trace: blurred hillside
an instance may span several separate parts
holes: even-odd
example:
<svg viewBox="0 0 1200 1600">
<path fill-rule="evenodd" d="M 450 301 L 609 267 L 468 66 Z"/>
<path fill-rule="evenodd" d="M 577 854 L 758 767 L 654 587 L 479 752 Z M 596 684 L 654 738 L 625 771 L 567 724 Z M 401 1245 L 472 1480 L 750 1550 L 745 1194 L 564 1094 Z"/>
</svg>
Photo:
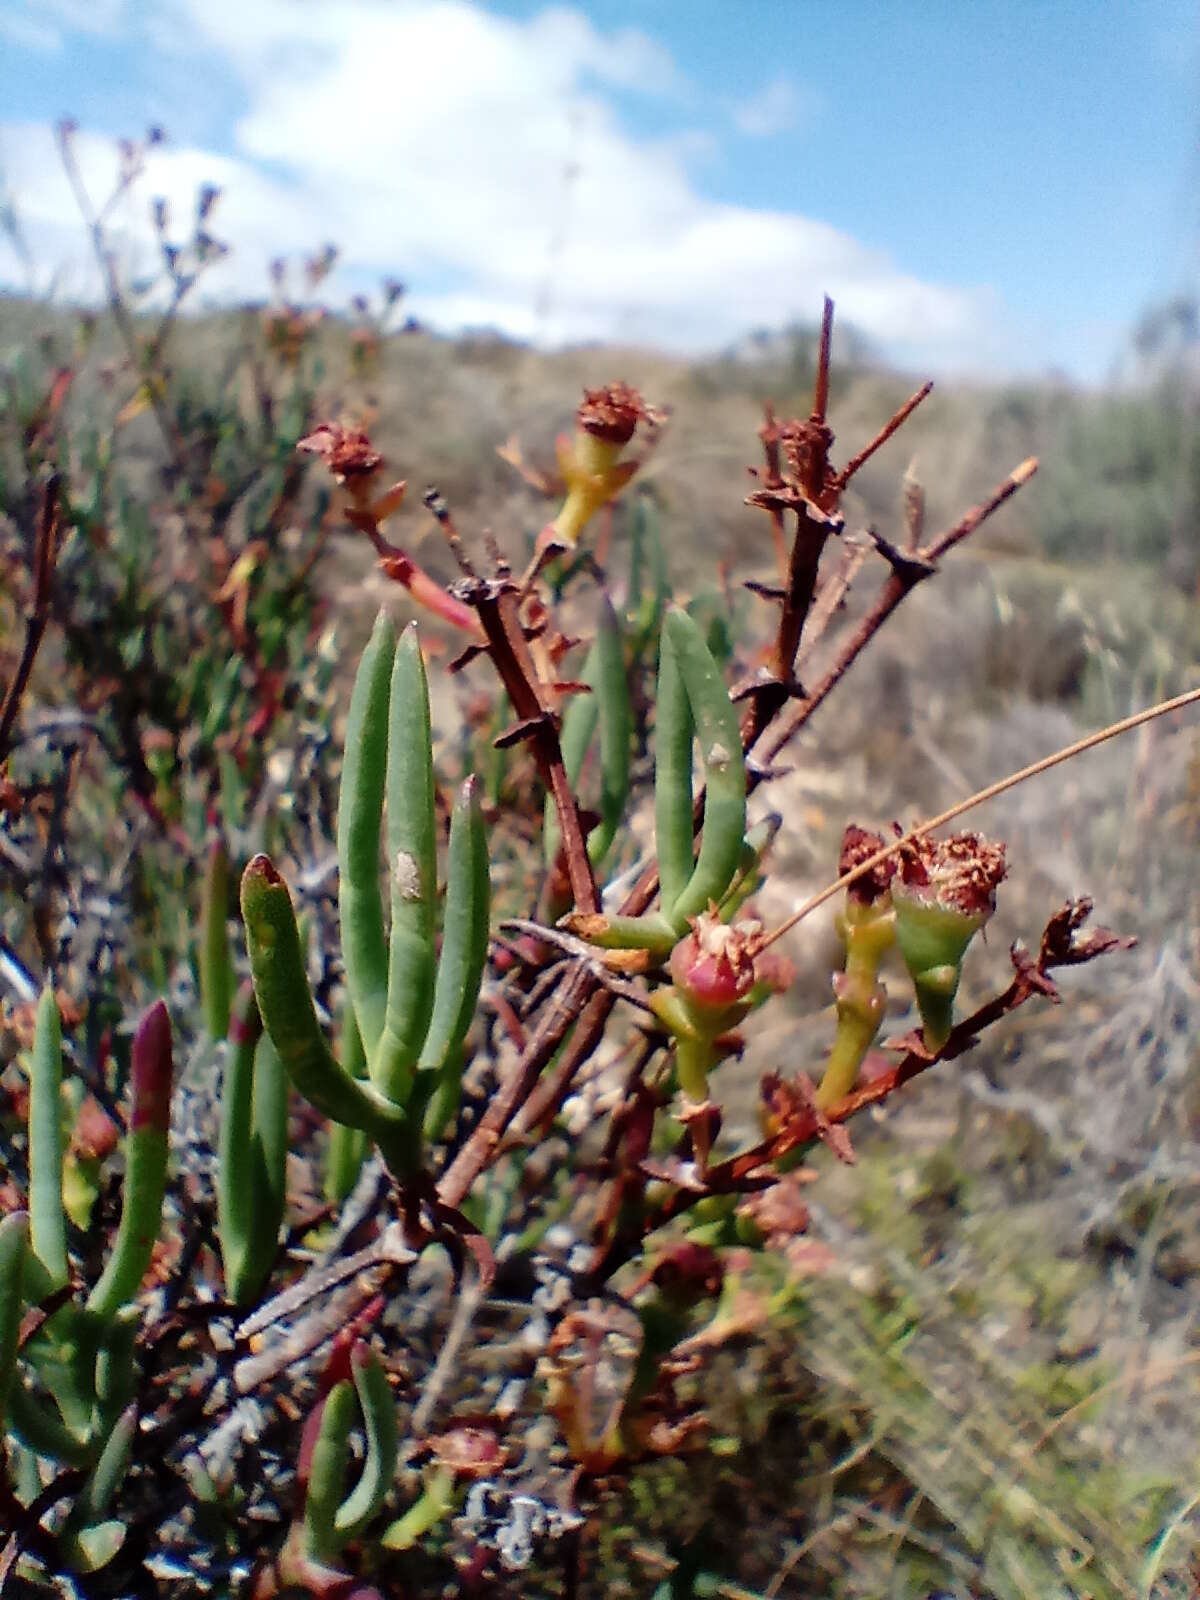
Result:
<svg viewBox="0 0 1200 1600">
<path fill-rule="evenodd" d="M 764 398 L 783 416 L 808 413 L 816 334 L 803 328 L 756 336 L 727 354 L 689 362 L 631 347 L 585 347 L 545 353 L 486 332 L 450 339 L 419 330 L 383 336 L 368 379 L 353 375 L 351 324 L 329 316 L 315 334 L 327 411 L 374 419 L 372 434 L 398 470 L 435 482 L 462 511 L 484 516 L 498 534 L 525 530 L 533 511 L 495 447 L 515 433 L 529 460 L 552 467 L 554 434 L 567 423 L 580 388 L 620 377 L 672 412 L 671 427 L 642 480 L 660 490 L 668 516 L 704 554 L 739 564 L 758 538 L 756 517 L 739 504 L 744 468 L 754 460 Z M 925 487 L 930 525 L 949 519 L 992 487 L 1000 467 L 1037 454 L 1043 463 L 1034 489 L 988 526 L 987 547 L 1081 568 L 1114 561 L 1155 569 L 1166 587 L 1192 593 L 1200 580 L 1200 333 L 1195 302 L 1181 298 L 1149 314 L 1131 335 L 1127 379 L 1117 388 L 1086 390 L 1063 383 L 985 385 L 939 384 L 897 440 L 856 478 L 848 525 L 886 525 L 898 513 L 898 477 L 911 461 Z M 830 417 L 836 436 L 835 459 L 846 459 L 927 375 L 886 371 L 850 332 L 836 337 Z M 175 327 L 168 357 L 182 391 L 199 403 L 246 353 L 248 312 L 188 316 Z M 0 360 L 6 368 L 39 342 L 69 360 L 74 320 L 70 312 L 0 295 Z M 71 404 L 82 412 L 94 404 L 121 349 L 103 317 Z M 155 448 L 149 422 L 142 424 L 147 452 Z"/>
</svg>

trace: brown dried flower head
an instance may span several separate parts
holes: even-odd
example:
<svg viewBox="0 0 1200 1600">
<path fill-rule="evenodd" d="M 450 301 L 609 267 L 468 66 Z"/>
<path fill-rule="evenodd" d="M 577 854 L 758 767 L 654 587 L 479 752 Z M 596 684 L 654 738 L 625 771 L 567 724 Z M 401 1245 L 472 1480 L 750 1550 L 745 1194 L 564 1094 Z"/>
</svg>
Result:
<svg viewBox="0 0 1200 1600">
<path fill-rule="evenodd" d="M 886 841 L 881 834 L 849 823 L 844 831 L 838 866 L 839 877 L 855 869 L 884 848 Z M 881 861 L 848 887 L 847 896 L 864 904 L 871 904 L 887 892 L 898 867 L 894 856 Z"/>
<path fill-rule="evenodd" d="M 980 834 L 967 832 L 939 840 L 924 836 L 908 843 L 900 853 L 899 876 L 904 886 L 915 898 L 971 915 L 990 914 L 995 908 L 995 890 L 1006 874 L 1005 844 L 988 841 Z"/>
<path fill-rule="evenodd" d="M 353 480 L 362 480 L 374 474 L 382 464 L 383 456 L 372 446 L 366 431 L 336 423 L 321 423 L 310 434 L 298 442 L 297 448 L 319 456 L 337 482 L 344 484 Z"/>
<path fill-rule="evenodd" d="M 593 390 L 585 390 L 583 401 L 577 410 L 577 421 L 580 428 L 594 436 L 614 444 L 626 444 L 632 437 L 640 420 L 658 422 L 658 414 L 644 402 L 639 392 L 625 383 L 618 382 Z"/>
<path fill-rule="evenodd" d="M 425 1442 L 433 1457 L 441 1466 L 448 1467 L 459 1477 L 469 1479 L 487 1477 L 499 1470 L 505 1459 L 505 1451 L 498 1438 L 495 1424 L 491 1419 L 472 1418 L 460 1420 L 443 1433 L 431 1437 Z"/>
</svg>

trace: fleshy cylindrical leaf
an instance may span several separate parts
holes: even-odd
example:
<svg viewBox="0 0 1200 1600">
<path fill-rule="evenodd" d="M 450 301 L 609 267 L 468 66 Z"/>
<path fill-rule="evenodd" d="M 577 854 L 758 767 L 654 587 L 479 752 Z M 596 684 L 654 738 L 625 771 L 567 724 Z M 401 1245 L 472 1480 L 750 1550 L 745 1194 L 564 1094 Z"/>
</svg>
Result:
<svg viewBox="0 0 1200 1600">
<path fill-rule="evenodd" d="M 465 782 L 452 815 L 448 856 L 447 891 L 441 954 L 438 964 L 432 1015 L 420 1059 L 421 1069 L 440 1070 L 459 1049 L 475 1013 L 488 946 L 490 893 L 487 840 L 476 779 Z"/>
<path fill-rule="evenodd" d="M 669 610 L 663 624 L 664 656 L 673 659 L 681 676 L 699 744 L 706 785 L 704 820 L 699 855 L 685 887 L 673 903 L 667 903 L 664 879 L 664 912 L 679 930 L 724 895 L 739 865 L 745 831 L 746 777 L 738 718 L 718 667 L 694 621 L 680 610 Z"/>
<path fill-rule="evenodd" d="M 63 1164 L 61 1113 L 62 1049 L 60 1013 L 52 986 L 48 984 L 42 993 L 37 1008 L 31 1070 L 29 1120 L 30 1210 L 30 1232 L 33 1252 L 51 1288 L 59 1288 L 68 1281 L 69 1273 L 62 1192 Z"/>
<path fill-rule="evenodd" d="M 336 1527 L 337 1512 L 342 1502 L 349 1455 L 349 1435 L 354 1422 L 355 1392 L 350 1382 L 343 1380 L 333 1386 L 324 1400 L 319 1428 L 310 1463 L 305 1509 L 305 1537 L 308 1557 L 317 1561 L 329 1561 L 336 1555 L 342 1543 Z"/>
<path fill-rule="evenodd" d="M 144 1014 L 134 1035 L 131 1060 L 131 1112 L 126 1140 L 122 1212 L 117 1236 L 108 1264 L 88 1299 L 87 1311 L 102 1319 L 112 1318 L 122 1305 L 133 1298 L 150 1263 L 153 1246 L 159 1234 L 166 1179 L 173 1068 L 171 1026 L 165 1003 L 158 1001 Z"/>
<path fill-rule="evenodd" d="M 380 850 L 388 745 L 388 697 L 396 646 L 396 633 L 385 611 L 380 612 L 362 658 L 354 682 L 347 725 L 337 823 L 340 931 L 347 983 L 368 1058 L 375 1052 L 383 1027 L 386 1009 L 388 960 L 380 886 Z"/>
<path fill-rule="evenodd" d="M 404 1127 L 404 1111 L 346 1073 L 333 1056 L 321 1032 L 307 980 L 294 911 L 286 885 L 266 855 L 253 857 L 243 876 L 241 901 L 254 987 L 263 1022 L 292 1081 L 309 1102 L 332 1119 L 368 1131 L 376 1138 Z"/>
<path fill-rule="evenodd" d="M 655 734 L 655 829 L 663 916 L 674 926 L 673 906 L 681 898 L 694 870 L 693 839 L 693 783 L 692 778 L 694 723 L 678 653 L 665 626 L 660 647 Z"/>
<path fill-rule="evenodd" d="M 408 627 L 396 648 L 390 689 L 387 766 L 387 853 L 391 903 L 387 1004 L 383 1033 L 376 1051 L 367 1055 L 371 1080 L 393 1103 L 404 1104 L 411 1089 L 413 1072 L 428 1027 L 433 998 L 435 912 L 437 898 L 435 797 L 428 687 L 415 626 Z"/>
<path fill-rule="evenodd" d="M 29 1217 L 24 1211 L 11 1213 L 0 1221 L 0 1435 L 2 1435 L 8 1398 L 15 1375 L 23 1300 L 25 1265 L 29 1242 Z"/>
<path fill-rule="evenodd" d="M 366 1447 L 363 1469 L 357 1484 L 338 1509 L 335 1519 L 337 1537 L 344 1541 L 357 1536 L 380 1509 L 391 1486 L 398 1453 L 398 1433 L 395 1404 L 383 1367 L 367 1345 L 359 1343 L 351 1352 L 352 1375 L 363 1419 Z"/>
</svg>

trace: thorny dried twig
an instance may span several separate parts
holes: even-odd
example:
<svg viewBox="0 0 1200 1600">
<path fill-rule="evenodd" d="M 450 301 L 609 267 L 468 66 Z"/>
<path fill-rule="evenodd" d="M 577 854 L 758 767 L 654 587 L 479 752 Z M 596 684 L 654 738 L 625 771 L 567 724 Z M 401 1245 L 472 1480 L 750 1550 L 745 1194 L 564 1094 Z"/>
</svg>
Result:
<svg viewBox="0 0 1200 1600">
<path fill-rule="evenodd" d="M 954 1059 L 972 1047 L 982 1031 L 1038 995 L 1057 1003 L 1061 996 L 1049 975 L 1056 968 L 1083 964 L 1114 950 L 1131 947 L 1134 942 L 1101 927 L 1081 936 L 1079 931 L 1093 909 L 1089 899 L 1068 902 L 1046 924 L 1035 959 L 1018 942 L 1010 950 L 1014 976 L 1009 986 L 955 1026 L 942 1049 L 931 1055 L 914 1035 L 897 1042 L 904 1053 L 898 1064 L 859 1086 L 823 1114 L 814 1104 L 810 1082 L 802 1074 L 790 1085 L 773 1073 L 764 1078 L 764 1094 L 770 1098 L 772 1112 L 783 1124 L 767 1139 L 706 1171 L 702 1182 L 678 1187 L 644 1216 L 640 1236 L 614 1239 L 589 1270 L 588 1285 L 601 1284 L 640 1249 L 641 1241 L 708 1195 L 742 1192 L 767 1178 L 773 1182 L 772 1164 L 823 1139 L 833 1144 L 844 1160 L 853 1157 L 838 1127 L 867 1106 L 880 1103 L 905 1084 L 937 1064 Z"/>
<path fill-rule="evenodd" d="M 6 691 L 0 713 L 0 769 L 11 748 L 14 729 L 22 700 L 50 614 L 53 576 L 61 528 L 61 477 L 53 472 L 43 486 L 41 507 L 32 562 L 33 584 L 21 656 Z"/>
</svg>

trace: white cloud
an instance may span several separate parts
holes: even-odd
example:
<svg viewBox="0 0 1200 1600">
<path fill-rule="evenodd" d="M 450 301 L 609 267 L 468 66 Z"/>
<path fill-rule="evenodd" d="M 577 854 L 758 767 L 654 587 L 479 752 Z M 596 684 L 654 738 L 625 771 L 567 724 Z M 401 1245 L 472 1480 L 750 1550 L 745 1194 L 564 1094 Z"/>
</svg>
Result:
<svg viewBox="0 0 1200 1600">
<path fill-rule="evenodd" d="M 636 31 L 604 31 L 575 10 L 552 9 L 520 22 L 464 0 L 252 0 L 154 0 L 155 36 L 206 73 L 218 65 L 241 80 L 247 108 L 232 134 L 233 157 L 170 147 L 153 155 L 147 188 L 186 208 L 198 183 L 210 178 L 224 188 L 215 228 L 237 251 L 214 285 L 261 295 L 265 260 L 334 238 L 354 272 L 396 273 L 414 286 L 411 310 L 445 325 L 488 322 L 522 336 L 535 332 L 534 308 L 549 281 L 547 338 L 637 338 L 680 349 L 712 348 L 755 328 L 814 318 L 825 290 L 836 296 L 840 314 L 882 344 L 939 365 L 979 357 L 996 311 L 986 293 L 921 281 L 842 231 L 798 214 L 713 202 L 698 191 L 688 169 L 694 131 L 683 126 L 666 139 L 639 138 L 621 121 L 615 95 L 688 98 L 663 48 Z M 75 215 L 46 136 L 2 127 L 11 182 L 36 245 L 65 244 Z M 756 103 L 783 115 L 785 95 L 773 87 Z M 84 140 L 89 170 L 98 175 L 103 146 Z"/>
<path fill-rule="evenodd" d="M 0 36 L 20 47 L 46 52 L 61 51 L 67 31 L 80 31 L 95 35 L 111 32 L 125 8 L 125 0 L 8 0 L 7 8 L 0 15 Z"/>
<path fill-rule="evenodd" d="M 15 47 L 49 53 L 61 48 L 62 38 L 60 30 L 52 23 L 22 6 L 10 12 L 0 12 L 0 38 Z"/>
<path fill-rule="evenodd" d="M 777 76 L 754 95 L 731 107 L 731 120 L 738 131 L 750 137 L 767 137 L 787 130 L 796 124 L 803 104 L 803 97 L 791 80 Z"/>
</svg>

